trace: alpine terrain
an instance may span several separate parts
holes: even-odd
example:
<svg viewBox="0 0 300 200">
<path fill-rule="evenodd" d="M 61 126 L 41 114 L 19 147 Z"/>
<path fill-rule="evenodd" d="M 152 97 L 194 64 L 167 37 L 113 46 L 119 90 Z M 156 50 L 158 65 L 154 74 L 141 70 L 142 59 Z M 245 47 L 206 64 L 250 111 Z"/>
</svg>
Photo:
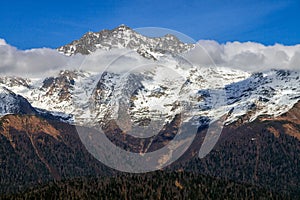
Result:
<svg viewBox="0 0 300 200">
<path fill-rule="evenodd" d="M 100 60 L 103 52 L 130 52 L 115 59 L 113 64 L 92 71 L 82 65 L 77 69 L 58 70 L 55 76 L 32 78 L 12 76 L 0 76 L 0 191 L 4 198 L 28 196 L 39 197 L 57 189 L 62 196 L 65 190 L 70 193 L 78 191 L 83 199 L 86 192 L 96 190 L 101 193 L 122 194 L 115 198 L 125 198 L 136 190 L 127 186 L 133 183 L 147 194 L 149 190 L 140 186 L 146 180 L 155 179 L 160 184 L 151 186 L 157 193 L 155 197 L 164 198 L 163 191 L 171 193 L 176 197 L 192 198 L 196 194 L 201 195 L 217 193 L 230 198 L 242 193 L 244 198 L 254 198 L 260 196 L 268 198 L 300 198 L 300 72 L 285 70 L 271 70 L 252 73 L 220 66 L 203 67 L 187 60 L 185 54 L 195 48 L 196 44 L 188 44 L 169 34 L 162 37 L 153 38 L 144 36 L 124 25 L 111 30 L 103 30 L 99 32 L 88 32 L 79 39 L 57 49 L 60 53 L 70 57 L 84 57 L 86 62 L 95 57 Z M 169 143 L 179 133 L 180 125 L 185 122 L 195 129 L 195 137 L 187 151 L 175 162 L 161 171 L 138 175 L 130 175 L 111 169 L 96 159 L 82 142 L 82 133 L 91 134 L 98 125 L 112 142 L 126 150 L 138 153 L 145 153 L 154 151 Z M 225 125 L 219 138 L 211 152 L 200 159 L 198 155 L 209 126 L 221 122 Z M 150 125 L 154 126 L 155 133 L 149 133 L 151 137 L 141 138 L 127 134 L 131 126 L 136 128 L 136 134 L 147 134 L 141 130 Z M 125 66 L 134 64 L 136 60 L 146 64 L 134 66 L 128 70 Z M 162 163 L 166 163 L 172 155 L 162 155 Z M 195 190 L 195 193 L 180 192 Z"/>
</svg>

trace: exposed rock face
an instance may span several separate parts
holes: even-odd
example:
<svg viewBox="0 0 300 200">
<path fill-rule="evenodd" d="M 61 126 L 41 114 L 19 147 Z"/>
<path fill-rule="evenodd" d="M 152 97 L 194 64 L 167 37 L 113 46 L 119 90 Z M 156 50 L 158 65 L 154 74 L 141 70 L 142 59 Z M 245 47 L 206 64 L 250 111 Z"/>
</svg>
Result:
<svg viewBox="0 0 300 200">
<path fill-rule="evenodd" d="M 11 113 L 20 114 L 36 114 L 37 112 L 25 98 L 21 96 L 16 94 L 10 90 L 4 87 L 0 87 L 0 115 Z"/>
<path fill-rule="evenodd" d="M 164 54 L 168 53 L 173 54 L 180 53 L 186 51 L 190 49 L 195 45 L 191 44 L 186 44 L 178 40 L 175 36 L 168 34 L 163 37 L 157 38 L 149 38 L 142 35 L 134 31 L 125 25 L 122 25 L 112 30 L 103 30 L 99 32 L 89 32 L 84 35 L 78 40 L 76 40 L 67 45 L 58 48 L 58 51 L 63 53 L 67 55 L 73 55 L 78 53 L 83 54 L 89 54 L 99 49 L 103 49 L 108 50 L 114 48 L 125 48 L 134 50 L 144 57 L 149 58 L 155 59 L 155 55 L 158 53 Z"/>
</svg>

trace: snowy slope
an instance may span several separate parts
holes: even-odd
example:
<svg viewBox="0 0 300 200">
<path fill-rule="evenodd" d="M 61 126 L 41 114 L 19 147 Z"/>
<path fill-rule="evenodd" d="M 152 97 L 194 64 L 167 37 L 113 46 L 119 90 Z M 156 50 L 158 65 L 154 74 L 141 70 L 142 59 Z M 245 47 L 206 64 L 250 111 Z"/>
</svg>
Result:
<svg viewBox="0 0 300 200">
<path fill-rule="evenodd" d="M 231 115 L 227 120 L 228 124 L 234 121 L 244 114 L 251 113 L 250 121 L 255 119 L 260 115 L 266 115 L 277 116 L 287 111 L 300 100 L 299 73 L 295 72 L 272 70 L 264 73 L 252 74 L 226 68 L 192 68 L 188 70 L 172 66 L 165 68 L 158 66 L 142 72 L 134 72 L 127 74 L 105 73 L 101 75 L 82 71 L 62 71 L 55 77 L 50 77 L 44 80 L 33 79 L 26 82 L 26 84 L 12 85 L 8 83 L 0 83 L 0 85 L 26 98 L 39 112 L 50 111 L 54 115 L 64 117 L 71 123 L 80 123 L 94 121 L 104 121 L 115 117 L 121 102 L 127 102 L 125 106 L 132 122 L 139 124 L 148 120 L 164 118 L 167 123 L 182 111 L 183 102 L 190 103 L 189 113 L 199 124 L 204 117 L 215 120 L 231 111 Z M 4 102 L 14 102 L 10 93 L 2 89 L 2 98 L 7 98 Z M 1 114 L 12 113 L 9 109 L 2 107 Z"/>
<path fill-rule="evenodd" d="M 36 111 L 30 104 L 26 99 L 21 96 L 16 94 L 10 90 L 4 87 L 0 87 L 0 117 L 1 115 L 10 114 L 34 114 L 38 113 Z"/>
<path fill-rule="evenodd" d="M 15 104 L 15 94 L 22 96 L 40 113 L 50 113 L 70 123 L 78 124 L 103 122 L 120 116 L 120 111 L 125 110 L 124 115 L 126 119 L 136 124 L 146 124 L 156 119 L 164 119 L 165 123 L 169 122 L 177 115 L 183 112 L 187 114 L 187 119 L 193 119 L 195 123 L 202 123 L 216 120 L 230 112 L 226 123 L 232 123 L 245 114 L 249 115 L 249 122 L 261 115 L 277 116 L 287 111 L 300 100 L 300 81 L 298 72 L 275 70 L 254 74 L 229 68 L 215 67 L 207 68 L 188 65 L 177 55 L 194 47 L 193 45 L 180 42 L 176 37 L 169 35 L 159 38 L 148 38 L 137 33 L 123 25 L 113 30 L 106 30 L 96 33 L 89 32 L 80 39 L 62 47 L 57 50 L 69 56 L 79 53 L 84 54 L 91 54 L 98 49 L 128 48 L 153 61 L 153 65 L 147 68 L 122 72 L 92 72 L 81 70 L 70 71 L 66 70 L 57 72 L 57 76 L 37 79 L 26 79 L 19 77 L 0 77 L 0 82 L 2 103 L 0 113 L 5 114 L 19 111 L 11 107 Z"/>
</svg>

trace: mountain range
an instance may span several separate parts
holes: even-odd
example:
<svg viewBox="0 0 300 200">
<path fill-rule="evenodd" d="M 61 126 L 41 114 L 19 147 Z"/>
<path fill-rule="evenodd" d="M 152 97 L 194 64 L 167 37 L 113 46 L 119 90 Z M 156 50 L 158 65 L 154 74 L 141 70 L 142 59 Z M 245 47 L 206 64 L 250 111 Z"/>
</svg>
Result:
<svg viewBox="0 0 300 200">
<path fill-rule="evenodd" d="M 155 38 L 145 37 L 126 26 L 122 25 L 112 30 L 105 30 L 98 32 L 88 32 L 79 39 L 56 49 L 66 56 L 84 55 L 88 60 L 100 50 L 109 52 L 116 49 L 129 51 L 136 58 L 137 54 L 149 66 L 123 72 L 107 70 L 97 72 L 84 69 L 59 71 L 55 76 L 39 78 L 28 78 L 12 76 L 0 76 L 0 135 L 1 149 L 0 158 L 1 186 L 0 192 L 7 193 L 18 191 L 40 184 L 79 177 L 94 176 L 109 176 L 120 173 L 105 166 L 91 155 L 82 143 L 78 134 L 79 128 L 89 133 L 94 125 L 101 125 L 109 139 L 118 145 L 135 152 L 147 152 L 162 146 L 172 140 L 176 134 L 180 125 L 178 118 L 184 108 L 187 113 L 184 119 L 195 126 L 197 134 L 192 144 L 183 156 L 165 170 L 178 171 L 187 171 L 265 188 L 271 191 L 281 192 L 292 198 L 300 195 L 299 183 L 300 179 L 300 120 L 300 72 L 285 70 L 271 70 L 253 73 L 221 66 L 203 67 L 194 65 L 184 59 L 184 54 L 194 48 L 196 44 L 189 44 L 182 42 L 171 34 Z M 199 149 L 204 140 L 209 125 L 216 122 L 226 115 L 221 136 L 213 150 L 203 160 L 197 157 Z M 159 134 L 152 137 L 150 146 L 148 139 L 137 139 L 127 135 L 125 130 L 129 123 L 136 127 L 142 127 L 163 119 L 163 124 Z M 127 109 L 126 120 L 121 124 L 116 124 L 113 119 L 123 107 Z M 121 56 L 118 66 L 122 68 L 123 57 Z M 188 103 L 188 107 L 183 106 Z"/>
</svg>

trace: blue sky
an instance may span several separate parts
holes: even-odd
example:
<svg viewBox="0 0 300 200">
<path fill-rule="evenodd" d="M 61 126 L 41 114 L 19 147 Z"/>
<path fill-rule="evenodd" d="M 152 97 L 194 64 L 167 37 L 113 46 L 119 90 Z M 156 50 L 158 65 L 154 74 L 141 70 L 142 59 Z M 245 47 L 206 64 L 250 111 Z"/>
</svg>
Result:
<svg viewBox="0 0 300 200">
<path fill-rule="evenodd" d="M 43 1 L 27 1 L 2 1 L 0 11 L 0 38 L 4 38 L 8 43 L 21 49 L 25 49 L 41 47 L 46 47 L 55 48 L 70 42 L 81 37 L 86 31 L 99 31 L 103 29 L 111 29 L 121 24 L 125 24 L 133 28 L 146 27 L 162 27 L 177 30 L 197 40 L 204 39 L 208 39 L 215 40 L 221 43 L 228 41 L 252 41 L 270 45 L 277 43 L 288 45 L 300 44 L 300 1 L 271 1 L 267 0 L 237 1 L 218 1 L 212 0 L 208 1 L 196 0 L 168 0 L 164 1 L 154 0 L 136 0 L 132 1 L 128 0 L 110 1 L 103 0 L 89 1 L 62 1 L 54 0 L 44 2 Z"/>
</svg>

